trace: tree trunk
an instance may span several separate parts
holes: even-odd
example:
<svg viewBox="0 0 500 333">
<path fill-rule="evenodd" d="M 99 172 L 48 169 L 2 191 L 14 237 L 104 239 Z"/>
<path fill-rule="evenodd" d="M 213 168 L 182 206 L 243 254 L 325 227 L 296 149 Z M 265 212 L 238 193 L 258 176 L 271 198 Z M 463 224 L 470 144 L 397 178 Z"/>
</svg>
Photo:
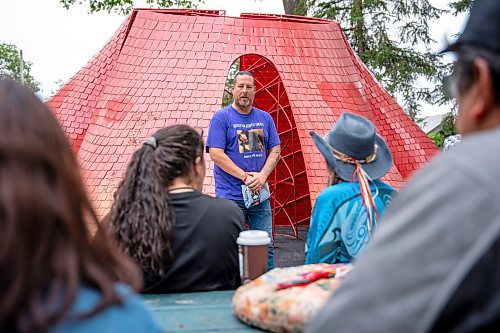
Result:
<svg viewBox="0 0 500 333">
<path fill-rule="evenodd" d="M 366 51 L 365 38 L 364 32 L 365 26 L 363 8 L 363 0 L 354 0 L 352 5 L 351 14 L 351 18 L 353 26 L 353 33 L 356 46 L 357 50 L 356 51 L 358 54 Z"/>
<path fill-rule="evenodd" d="M 285 14 L 298 15 L 306 16 L 307 15 L 307 11 L 306 0 L 282 0 L 285 12 Z"/>
</svg>

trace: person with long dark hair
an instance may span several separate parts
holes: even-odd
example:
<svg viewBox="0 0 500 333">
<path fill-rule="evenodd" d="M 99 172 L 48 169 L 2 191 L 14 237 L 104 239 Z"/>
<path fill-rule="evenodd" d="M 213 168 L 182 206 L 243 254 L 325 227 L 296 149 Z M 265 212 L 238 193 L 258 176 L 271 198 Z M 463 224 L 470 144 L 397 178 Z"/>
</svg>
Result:
<svg viewBox="0 0 500 333">
<path fill-rule="evenodd" d="M 0 79 L 0 306 L 0 332 L 161 332 L 151 314 L 128 285 L 140 289 L 140 275 L 135 265 L 110 242 L 99 226 L 96 215 L 84 190 L 75 158 L 62 130 L 49 109 L 28 89 L 9 79 Z M 93 239 L 87 229 L 91 225 L 98 229 Z"/>
<path fill-rule="evenodd" d="M 201 133 L 186 125 L 173 125 L 160 130 L 147 140 L 134 154 L 130 162 L 124 178 L 115 194 L 115 201 L 106 220 L 120 247 L 133 258 L 141 266 L 145 280 L 144 293 L 162 293 L 236 289 L 240 284 L 236 240 L 240 231 L 244 229 L 243 215 L 237 206 L 229 200 L 214 198 L 201 193 L 205 174 L 205 163 L 203 153 L 203 138 Z"/>
</svg>

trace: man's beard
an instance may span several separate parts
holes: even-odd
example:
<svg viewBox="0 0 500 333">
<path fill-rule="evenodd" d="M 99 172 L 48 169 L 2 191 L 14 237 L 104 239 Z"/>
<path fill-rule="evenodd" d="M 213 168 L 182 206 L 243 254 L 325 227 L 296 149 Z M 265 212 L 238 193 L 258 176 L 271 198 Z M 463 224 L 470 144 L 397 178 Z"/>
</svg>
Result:
<svg viewBox="0 0 500 333">
<path fill-rule="evenodd" d="M 251 108 L 253 103 L 253 100 L 252 100 L 248 98 L 247 97 L 248 103 L 249 104 L 245 104 L 241 102 L 242 99 L 240 98 L 236 100 L 235 99 L 235 103 L 238 107 L 245 108 Z"/>
</svg>

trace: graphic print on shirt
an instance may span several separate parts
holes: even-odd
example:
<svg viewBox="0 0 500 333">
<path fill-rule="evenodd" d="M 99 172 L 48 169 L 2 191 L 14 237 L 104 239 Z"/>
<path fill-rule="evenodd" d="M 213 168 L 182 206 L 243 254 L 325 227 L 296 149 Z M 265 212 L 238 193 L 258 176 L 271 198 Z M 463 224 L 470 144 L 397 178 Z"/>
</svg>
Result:
<svg viewBox="0 0 500 333">
<path fill-rule="evenodd" d="M 250 130 L 237 130 L 238 146 L 239 152 L 242 153 L 260 151 L 264 151 L 264 133 L 263 129 L 252 129 Z"/>
</svg>

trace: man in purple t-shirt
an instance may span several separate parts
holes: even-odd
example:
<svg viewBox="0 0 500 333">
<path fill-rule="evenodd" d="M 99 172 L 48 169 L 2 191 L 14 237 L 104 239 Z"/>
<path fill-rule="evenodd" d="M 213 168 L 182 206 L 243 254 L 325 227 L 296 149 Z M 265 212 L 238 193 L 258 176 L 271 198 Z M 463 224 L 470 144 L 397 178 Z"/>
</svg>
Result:
<svg viewBox="0 0 500 333">
<path fill-rule="evenodd" d="M 232 200 L 240 207 L 251 229 L 264 230 L 272 237 L 272 220 L 270 202 L 267 200 L 257 205 L 246 208 L 243 198 L 241 185 L 245 184 L 254 192 L 258 192 L 265 184 L 268 177 L 278 163 L 281 151 L 280 142 L 273 119 L 269 114 L 252 106 L 255 95 L 254 79 L 251 73 L 247 71 L 239 71 L 235 76 L 232 89 L 233 97 L 233 104 L 216 112 L 210 123 L 206 146 L 211 158 L 214 162 L 215 196 Z M 274 250 L 272 241 L 269 248 L 268 265 L 268 270 L 274 268 Z"/>
</svg>

